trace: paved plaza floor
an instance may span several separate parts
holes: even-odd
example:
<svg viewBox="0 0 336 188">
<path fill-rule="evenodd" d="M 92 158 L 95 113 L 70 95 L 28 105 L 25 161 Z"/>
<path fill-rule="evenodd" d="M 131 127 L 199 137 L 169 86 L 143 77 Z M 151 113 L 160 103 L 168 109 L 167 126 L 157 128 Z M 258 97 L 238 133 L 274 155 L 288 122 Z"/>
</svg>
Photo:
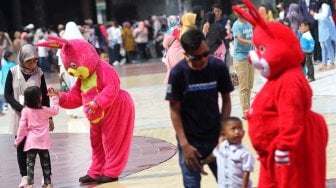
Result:
<svg viewBox="0 0 336 188">
<path fill-rule="evenodd" d="M 165 75 L 165 66 L 160 61 L 140 64 L 133 64 L 116 67 L 121 79 L 121 87 L 129 92 L 135 101 L 136 115 L 134 135 L 130 159 L 125 171 L 118 182 L 101 185 L 82 185 L 78 184 L 78 178 L 86 173 L 90 158 L 90 150 L 88 138 L 89 124 L 81 113 L 78 118 L 71 118 L 65 110 L 61 109 L 60 114 L 54 118 L 55 130 L 52 136 L 53 148 L 51 149 L 52 163 L 56 166 L 53 170 L 53 181 L 56 188 L 63 187 L 89 187 L 106 188 L 110 187 L 117 188 L 176 188 L 183 187 L 181 174 L 176 153 L 176 141 L 175 134 L 170 120 L 168 104 L 164 99 L 166 87 L 162 82 Z M 327 154 L 327 171 L 328 187 L 336 187 L 334 180 L 336 176 L 336 129 L 336 69 L 316 74 L 316 81 L 310 83 L 313 90 L 313 110 L 323 115 L 328 123 L 329 133 L 329 140 Z M 10 187 L 16 187 L 20 179 L 16 162 L 16 155 L 15 150 L 12 146 L 13 137 L 8 134 L 8 115 L 0 116 L 0 182 L 11 182 Z M 239 100 L 237 87 L 232 93 L 232 116 L 242 117 Z M 217 187 L 215 179 L 211 175 L 202 177 L 202 187 Z M 59 87 L 59 79 L 57 74 L 46 75 L 48 86 Z M 253 97 L 259 91 L 264 82 L 256 71 Z M 256 163 L 255 170 L 251 175 L 252 182 L 256 185 L 258 176 L 259 162 Z M 41 177 L 40 168 L 36 167 L 35 181 L 39 184 Z M 253 151 L 247 134 L 242 142 Z M 247 129 L 247 124 L 245 120 L 243 126 Z"/>
</svg>

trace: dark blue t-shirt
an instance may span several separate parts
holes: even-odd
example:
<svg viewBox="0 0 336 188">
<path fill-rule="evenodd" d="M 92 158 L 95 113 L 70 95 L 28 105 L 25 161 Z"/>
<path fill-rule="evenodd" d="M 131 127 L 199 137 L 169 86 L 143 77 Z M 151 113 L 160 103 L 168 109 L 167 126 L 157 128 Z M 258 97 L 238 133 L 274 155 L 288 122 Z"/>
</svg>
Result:
<svg viewBox="0 0 336 188">
<path fill-rule="evenodd" d="M 185 60 L 180 61 L 170 72 L 166 96 L 166 100 L 173 101 L 179 101 L 181 104 L 181 116 L 184 130 L 188 140 L 192 144 L 202 142 L 217 142 L 220 130 L 220 113 L 218 101 L 218 92 L 223 93 L 229 93 L 234 89 L 230 78 L 228 69 L 222 61 L 209 55 L 209 61 L 207 65 L 203 70 L 198 71 L 190 68 Z"/>
</svg>

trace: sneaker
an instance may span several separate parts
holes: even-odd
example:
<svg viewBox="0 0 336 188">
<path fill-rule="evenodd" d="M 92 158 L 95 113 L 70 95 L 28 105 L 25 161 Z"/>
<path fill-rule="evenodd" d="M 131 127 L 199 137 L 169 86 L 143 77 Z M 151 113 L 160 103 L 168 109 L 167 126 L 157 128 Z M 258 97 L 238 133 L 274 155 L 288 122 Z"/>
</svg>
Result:
<svg viewBox="0 0 336 188">
<path fill-rule="evenodd" d="M 316 80 L 313 78 L 308 78 L 308 82 L 312 82 Z"/>
<path fill-rule="evenodd" d="M 27 176 L 23 176 L 19 185 L 19 188 L 25 188 L 27 185 Z"/>
<path fill-rule="evenodd" d="M 323 63 L 319 60 L 315 60 L 313 64 L 316 65 Z"/>
<path fill-rule="evenodd" d="M 327 65 L 321 65 L 318 70 L 319 71 L 326 71 L 327 69 Z"/>
<path fill-rule="evenodd" d="M 335 68 L 335 64 L 333 63 L 329 64 L 329 66 L 327 68 L 327 70 L 330 70 Z"/>
<path fill-rule="evenodd" d="M 53 188 L 53 185 L 51 184 L 43 184 L 42 188 Z"/>
<path fill-rule="evenodd" d="M 113 62 L 114 67 L 115 66 L 119 65 L 119 60 L 118 62 L 117 60 Z"/>
<path fill-rule="evenodd" d="M 124 57 L 119 64 L 119 65 L 123 65 L 126 64 L 126 59 Z"/>
</svg>

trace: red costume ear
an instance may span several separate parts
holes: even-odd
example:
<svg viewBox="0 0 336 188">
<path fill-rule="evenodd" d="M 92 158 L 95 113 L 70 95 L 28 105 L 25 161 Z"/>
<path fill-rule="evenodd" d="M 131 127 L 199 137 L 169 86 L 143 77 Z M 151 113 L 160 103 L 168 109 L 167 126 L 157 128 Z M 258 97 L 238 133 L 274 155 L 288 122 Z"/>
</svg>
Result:
<svg viewBox="0 0 336 188">
<path fill-rule="evenodd" d="M 40 46 L 52 48 L 63 48 L 61 47 L 70 43 L 66 40 L 62 38 L 57 37 L 49 35 L 48 37 L 51 41 L 40 42 L 34 45 L 36 46 Z"/>
</svg>

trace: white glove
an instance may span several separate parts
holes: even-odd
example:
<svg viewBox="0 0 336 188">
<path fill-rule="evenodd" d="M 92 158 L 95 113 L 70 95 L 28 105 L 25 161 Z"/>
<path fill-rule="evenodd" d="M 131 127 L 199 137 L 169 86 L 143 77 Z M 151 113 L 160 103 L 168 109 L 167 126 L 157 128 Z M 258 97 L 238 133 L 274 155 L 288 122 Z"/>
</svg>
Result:
<svg viewBox="0 0 336 188">
<path fill-rule="evenodd" d="M 274 158 L 276 163 L 280 165 L 281 164 L 286 164 L 288 165 L 290 161 L 289 154 L 289 152 L 288 151 L 276 150 L 275 152 L 275 156 Z"/>
</svg>

